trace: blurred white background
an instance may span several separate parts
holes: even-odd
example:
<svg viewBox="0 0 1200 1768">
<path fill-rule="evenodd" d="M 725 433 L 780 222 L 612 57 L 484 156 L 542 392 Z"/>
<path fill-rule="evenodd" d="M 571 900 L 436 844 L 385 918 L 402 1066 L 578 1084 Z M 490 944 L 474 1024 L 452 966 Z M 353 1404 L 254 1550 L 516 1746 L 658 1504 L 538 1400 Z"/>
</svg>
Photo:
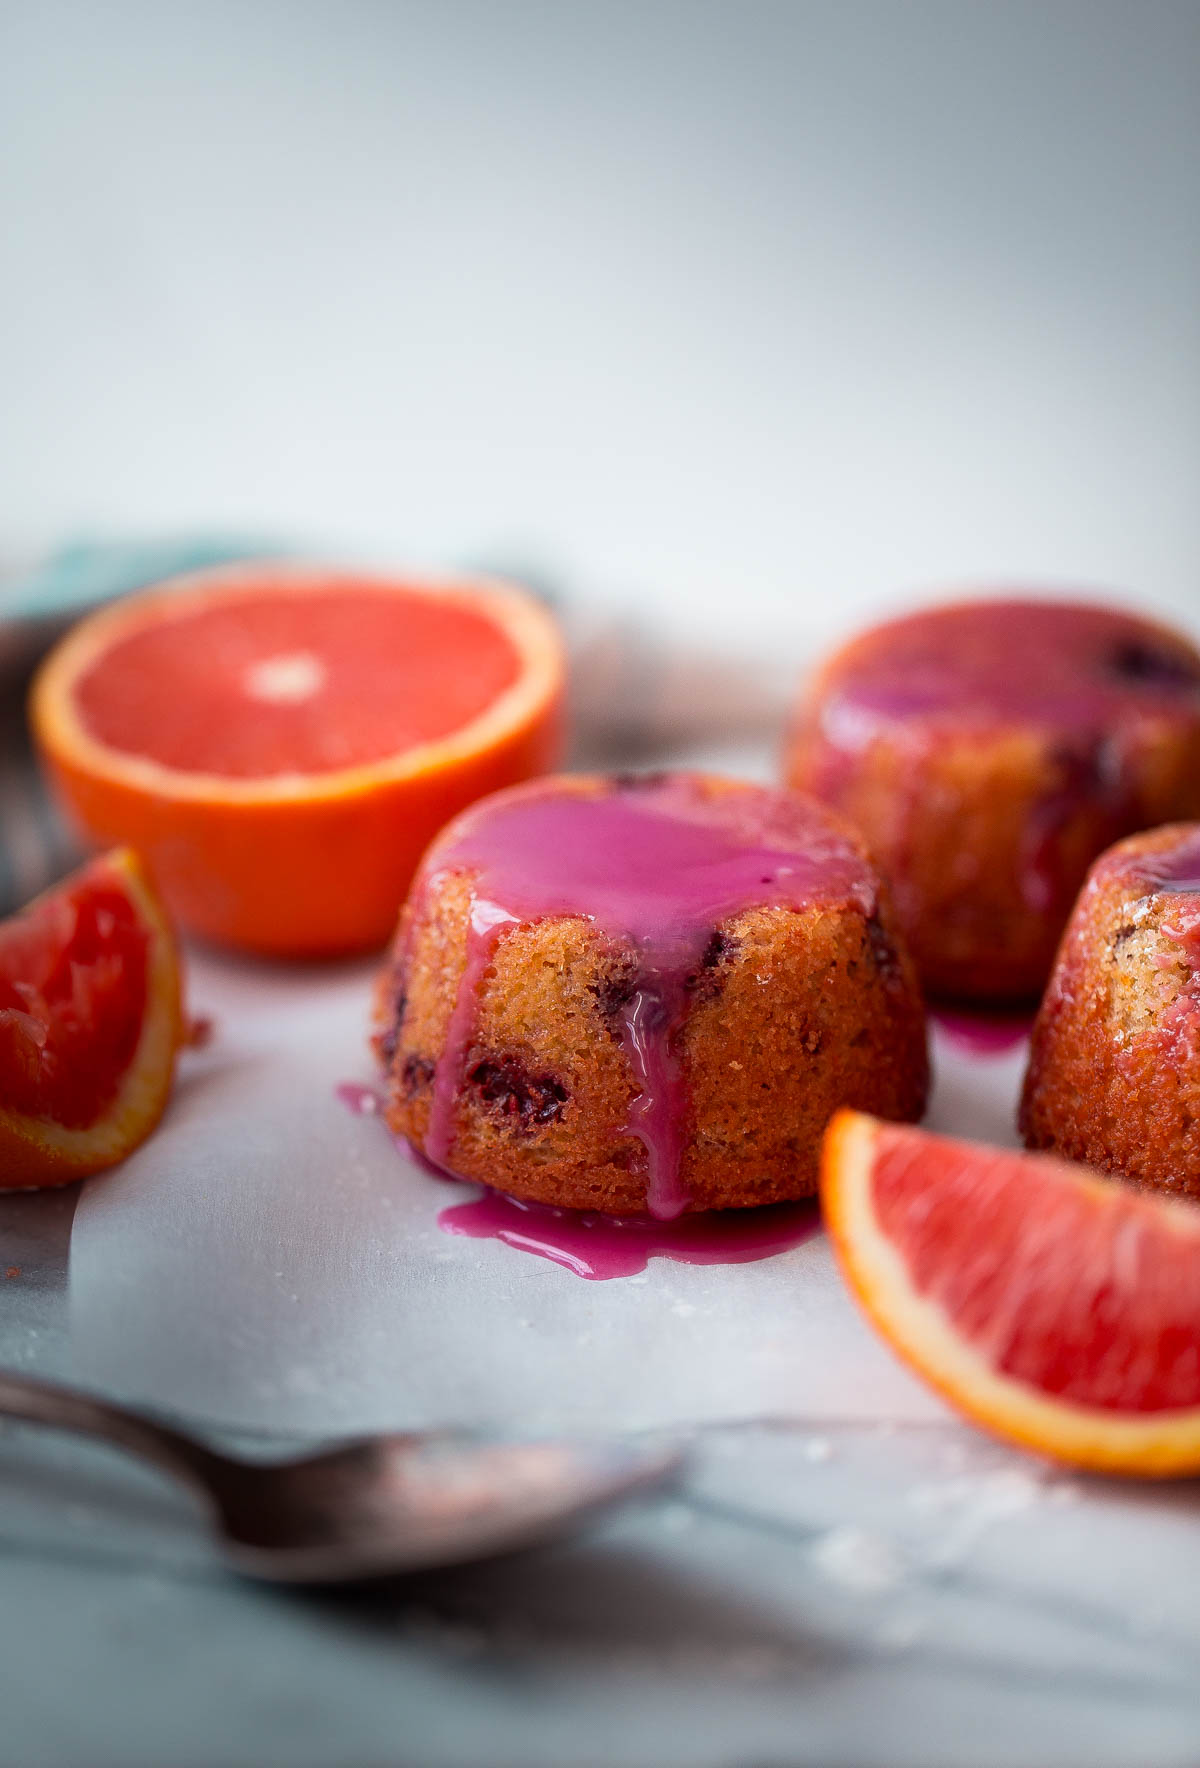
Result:
<svg viewBox="0 0 1200 1768">
<path fill-rule="evenodd" d="M 0 3 L 0 543 L 6 551 L 74 534 L 216 526 L 436 563 L 509 558 L 709 637 L 796 634 L 797 645 L 908 596 L 980 578 L 1108 588 L 1177 614 L 1200 608 L 1200 6 L 1143 0 L 815 0 L 811 3 L 356 3 Z"/>
</svg>

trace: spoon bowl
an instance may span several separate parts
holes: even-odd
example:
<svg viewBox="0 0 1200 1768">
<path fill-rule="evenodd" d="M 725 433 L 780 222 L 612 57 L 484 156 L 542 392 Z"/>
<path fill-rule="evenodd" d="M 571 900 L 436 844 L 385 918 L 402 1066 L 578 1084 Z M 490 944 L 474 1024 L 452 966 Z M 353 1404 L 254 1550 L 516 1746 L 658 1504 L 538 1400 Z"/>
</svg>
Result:
<svg viewBox="0 0 1200 1768">
<path fill-rule="evenodd" d="M 679 1449 L 629 1438 L 489 1443 L 446 1432 L 393 1434 L 348 1441 L 299 1458 L 265 1463 L 232 1457 L 157 1419 L 63 1387 L 0 1371 L 0 1415 L 105 1439 L 155 1464 L 188 1485 L 206 1504 L 218 1549 L 231 1568 L 254 1579 L 293 1584 L 342 1583 L 460 1564 L 533 1546 L 570 1530 L 601 1509 L 665 1479 L 681 1462 Z"/>
<path fill-rule="evenodd" d="M 372 1577 L 459 1564 L 532 1546 L 581 1523 L 588 1515 L 664 1478 L 678 1463 L 677 1451 L 615 1440 L 480 1444 L 448 1435 L 372 1437 L 294 1461 L 264 1465 L 227 1461 L 208 1486 L 217 1509 L 223 1555 L 239 1572 L 273 1581 L 323 1582 Z"/>
</svg>

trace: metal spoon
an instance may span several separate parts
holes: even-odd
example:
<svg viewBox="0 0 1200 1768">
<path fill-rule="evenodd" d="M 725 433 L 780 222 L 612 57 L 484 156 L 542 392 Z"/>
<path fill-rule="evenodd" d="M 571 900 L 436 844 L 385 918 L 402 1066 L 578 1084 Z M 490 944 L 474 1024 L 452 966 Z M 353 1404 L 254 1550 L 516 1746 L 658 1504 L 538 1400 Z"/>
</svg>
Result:
<svg viewBox="0 0 1200 1768">
<path fill-rule="evenodd" d="M 55 1385 L 0 1372 L 0 1414 L 108 1440 L 152 1462 L 188 1485 L 207 1502 L 221 1555 L 241 1574 L 280 1583 L 337 1583 L 457 1564 L 532 1545 L 567 1530 L 593 1512 L 665 1477 L 680 1461 L 678 1450 L 623 1440 L 482 1444 L 440 1433 L 389 1435 L 346 1442 L 302 1459 L 259 1464 L 227 1456 L 152 1418 Z"/>
</svg>

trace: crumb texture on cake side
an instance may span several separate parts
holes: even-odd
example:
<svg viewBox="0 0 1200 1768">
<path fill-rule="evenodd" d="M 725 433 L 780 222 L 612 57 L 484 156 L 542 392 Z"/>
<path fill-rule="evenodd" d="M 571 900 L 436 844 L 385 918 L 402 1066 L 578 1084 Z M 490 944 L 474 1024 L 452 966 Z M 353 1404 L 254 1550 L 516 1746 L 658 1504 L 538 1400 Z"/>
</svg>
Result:
<svg viewBox="0 0 1200 1768">
<path fill-rule="evenodd" d="M 1200 822 L 1168 826 L 1119 842 L 1095 863 L 1072 916 L 1033 1033 L 1020 1111 L 1021 1130 L 1028 1147 L 1048 1150 L 1159 1189 L 1200 1198 Z"/>
<path fill-rule="evenodd" d="M 923 1012 L 912 967 L 860 838 L 824 809 L 796 797 L 696 775 L 615 782 L 600 776 L 561 777 L 498 795 L 467 813 L 433 845 L 407 905 L 377 994 L 375 1046 L 386 1073 L 389 1125 L 449 1171 L 534 1202 L 627 1215 L 774 1203 L 814 1193 L 820 1135 L 836 1107 L 850 1103 L 884 1116 L 913 1119 L 923 1110 L 928 1077 Z M 503 868 L 489 862 L 497 836 L 533 806 L 539 818 L 537 854 L 508 852 Z M 656 869 L 656 851 L 627 843 L 666 842 L 679 870 Z M 573 825 L 561 842 L 552 838 L 559 805 Z"/>
</svg>

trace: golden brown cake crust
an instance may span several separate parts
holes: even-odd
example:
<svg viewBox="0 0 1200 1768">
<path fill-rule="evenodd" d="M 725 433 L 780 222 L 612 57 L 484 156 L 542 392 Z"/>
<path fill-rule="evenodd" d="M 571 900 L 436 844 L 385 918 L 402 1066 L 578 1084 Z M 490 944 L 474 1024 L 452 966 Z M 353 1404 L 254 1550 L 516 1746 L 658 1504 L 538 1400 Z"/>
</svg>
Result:
<svg viewBox="0 0 1200 1768">
<path fill-rule="evenodd" d="M 1158 887 L 1155 871 L 1193 850 L 1200 863 L 1200 823 L 1168 826 L 1118 843 L 1094 865 L 1072 915 L 1033 1034 L 1020 1114 L 1021 1130 L 1028 1147 L 1048 1150 L 1165 1191 L 1200 1197 L 1200 898 L 1200 893 Z"/>
<path fill-rule="evenodd" d="M 687 1101 L 680 1175 L 692 1209 L 740 1207 L 807 1196 L 816 1190 L 818 1145 L 828 1117 L 843 1103 L 897 1119 L 917 1119 L 928 1087 L 924 1019 L 912 965 L 896 937 L 892 910 L 856 834 L 825 818 L 851 846 L 870 883 L 869 899 L 803 907 L 749 907 L 712 926 L 686 986 L 686 1014 L 672 1041 Z M 581 915 L 556 914 L 515 925 L 497 942 L 476 990 L 473 1030 L 460 1067 L 454 1103 L 453 1172 L 534 1202 L 634 1215 L 647 1209 L 647 1149 L 629 1127 L 639 1091 L 622 1029 L 638 977 L 638 956 L 628 941 L 603 933 Z M 378 994 L 376 1048 L 387 1074 L 386 1121 L 418 1147 L 427 1148 L 434 1088 L 466 966 L 474 880 L 468 871 L 439 869 L 437 843 L 404 914 Z M 613 791 L 606 779 L 563 782 L 563 790 Z M 758 791 L 712 780 L 711 791 Z"/>
<path fill-rule="evenodd" d="M 1036 997 L 1045 983 L 1066 918 L 1091 861 L 1118 836 L 1167 821 L 1200 815 L 1200 652 L 1171 628 L 1110 610 L 1052 604 L 963 603 L 929 611 L 864 632 L 828 659 L 807 688 L 789 741 L 786 772 L 792 786 L 814 793 L 861 827 L 892 889 L 900 922 L 928 994 L 948 999 L 1014 1001 Z M 905 689 L 929 666 L 926 645 L 939 673 L 927 703 Z M 997 656 L 965 654 L 978 640 L 970 624 L 983 611 L 994 625 L 981 639 L 996 646 Z M 1045 664 L 1044 649 L 1061 648 L 1041 697 L 1024 681 Z M 963 647 L 960 703 L 953 704 L 957 649 Z M 970 689 L 970 668 L 982 678 L 977 696 Z M 895 682 L 887 682 L 889 657 L 897 655 Z"/>
</svg>

